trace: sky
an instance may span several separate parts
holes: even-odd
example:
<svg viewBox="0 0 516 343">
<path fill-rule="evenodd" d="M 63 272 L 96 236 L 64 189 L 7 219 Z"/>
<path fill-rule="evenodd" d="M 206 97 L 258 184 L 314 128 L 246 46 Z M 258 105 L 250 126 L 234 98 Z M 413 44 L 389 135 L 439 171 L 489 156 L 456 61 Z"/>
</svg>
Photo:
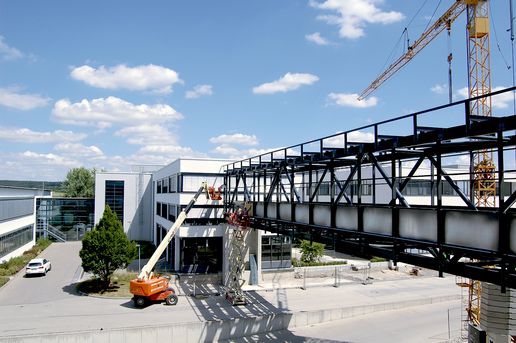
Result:
<svg viewBox="0 0 516 343">
<path fill-rule="evenodd" d="M 453 23 L 450 39 L 444 31 L 406 66 L 366 99 L 360 102 L 355 99 L 383 70 L 406 50 L 406 40 L 413 41 L 455 1 L 401 0 L 268 0 L 240 1 L 90 0 L 86 1 L 52 0 L 0 0 L 0 179 L 61 181 L 71 168 L 83 167 L 109 171 L 130 171 L 134 165 L 165 165 L 180 157 L 239 159 L 333 134 L 443 104 L 448 103 L 448 53 L 453 52 L 453 100 L 461 100 L 467 95 L 467 70 L 465 13 Z M 491 86 L 496 89 L 512 85 L 509 1 L 491 1 Z M 514 113 L 511 96 L 497 98 L 492 110 L 500 115 Z M 436 121 L 449 121 L 449 114 L 437 114 Z M 368 132 L 357 132 L 358 137 L 367 139 Z"/>
</svg>

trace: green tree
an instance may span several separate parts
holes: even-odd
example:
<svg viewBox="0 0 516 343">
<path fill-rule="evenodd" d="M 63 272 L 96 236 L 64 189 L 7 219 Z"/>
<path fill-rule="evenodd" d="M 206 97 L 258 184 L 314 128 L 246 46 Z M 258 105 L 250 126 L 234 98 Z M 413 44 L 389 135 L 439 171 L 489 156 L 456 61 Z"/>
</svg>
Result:
<svg viewBox="0 0 516 343">
<path fill-rule="evenodd" d="M 92 273 L 101 280 L 103 287 L 107 288 L 110 284 L 111 277 L 115 270 L 126 267 L 137 255 L 137 250 L 136 243 L 129 240 L 124 232 L 122 224 L 115 213 L 111 210 L 109 206 L 106 206 L 103 216 L 91 232 L 86 233 L 83 239 L 80 254 L 82 261 L 82 266 L 85 271 Z"/>
<path fill-rule="evenodd" d="M 315 262 L 319 261 L 322 256 L 323 256 L 325 244 L 314 242 L 310 243 L 310 241 L 302 240 L 300 244 L 301 256 L 301 261 L 308 263 Z"/>
<path fill-rule="evenodd" d="M 68 171 L 65 181 L 63 183 L 63 191 L 66 197 L 94 197 L 95 175 L 95 169 L 89 170 L 83 167 L 79 168 L 74 168 Z"/>
</svg>

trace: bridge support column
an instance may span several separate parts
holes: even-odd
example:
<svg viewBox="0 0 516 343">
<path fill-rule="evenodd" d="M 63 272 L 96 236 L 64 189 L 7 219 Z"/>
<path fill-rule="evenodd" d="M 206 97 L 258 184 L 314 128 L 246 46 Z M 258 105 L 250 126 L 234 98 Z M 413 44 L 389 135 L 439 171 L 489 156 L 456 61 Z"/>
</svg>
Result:
<svg viewBox="0 0 516 343">
<path fill-rule="evenodd" d="M 481 303 L 480 326 L 487 334 L 487 343 L 506 343 L 510 342 L 511 336 L 516 335 L 516 289 L 507 288 L 505 293 L 500 292 L 502 287 L 488 283 L 482 282 L 482 288 Z"/>
</svg>

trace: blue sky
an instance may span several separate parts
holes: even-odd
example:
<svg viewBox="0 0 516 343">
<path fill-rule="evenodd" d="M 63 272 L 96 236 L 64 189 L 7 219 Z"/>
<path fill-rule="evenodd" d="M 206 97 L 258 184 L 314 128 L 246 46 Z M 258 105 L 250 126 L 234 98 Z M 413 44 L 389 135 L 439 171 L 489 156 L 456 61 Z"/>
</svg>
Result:
<svg viewBox="0 0 516 343">
<path fill-rule="evenodd" d="M 415 41 L 431 21 L 439 16 L 452 4 L 453 0 L 434 1 L 370 0 L 152 1 L 50 1 L 2 0 L 0 4 L 0 153 L 0 179 L 61 181 L 69 169 L 79 167 L 126 171 L 133 165 L 168 163 L 179 157 L 245 158 L 272 149 L 291 145 L 448 102 L 447 57 L 450 45 L 454 55 L 453 74 L 455 100 L 462 99 L 467 83 L 465 13 L 455 21 L 450 44 L 444 32 L 401 71 L 363 102 L 354 99 L 385 67 L 403 52 L 403 44 L 395 46 L 407 26 L 410 41 Z M 491 64 L 493 88 L 512 86 L 512 72 L 506 68 L 511 61 L 509 1 L 491 1 Z M 512 99 L 498 99 L 493 109 L 502 114 L 512 112 Z"/>
</svg>

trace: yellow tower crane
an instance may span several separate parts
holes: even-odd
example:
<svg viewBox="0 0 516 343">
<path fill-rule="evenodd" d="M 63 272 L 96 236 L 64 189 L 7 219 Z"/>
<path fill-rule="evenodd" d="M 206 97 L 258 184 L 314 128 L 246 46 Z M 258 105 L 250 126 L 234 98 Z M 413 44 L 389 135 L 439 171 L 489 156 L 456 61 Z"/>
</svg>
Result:
<svg viewBox="0 0 516 343">
<path fill-rule="evenodd" d="M 360 93 L 358 100 L 364 99 L 404 66 L 445 29 L 449 31 L 454 20 L 466 10 L 467 16 L 466 28 L 468 33 L 467 47 L 468 59 L 468 91 L 469 99 L 491 93 L 490 55 L 489 36 L 489 0 L 456 0 L 451 7 L 424 32 L 412 45 L 408 47 L 407 51 L 394 62 L 384 71 L 365 89 Z M 495 206 L 496 194 L 495 168 L 491 151 L 483 150 L 474 154 L 474 190 L 475 202 L 477 206 Z M 481 283 L 475 280 L 465 280 L 458 283 L 460 285 L 469 289 L 467 311 L 469 320 L 478 325 L 480 320 L 480 305 Z M 491 116 L 491 97 L 484 97 L 470 102 L 470 119 L 478 121 Z M 451 63 L 451 53 L 447 59 Z"/>
</svg>

